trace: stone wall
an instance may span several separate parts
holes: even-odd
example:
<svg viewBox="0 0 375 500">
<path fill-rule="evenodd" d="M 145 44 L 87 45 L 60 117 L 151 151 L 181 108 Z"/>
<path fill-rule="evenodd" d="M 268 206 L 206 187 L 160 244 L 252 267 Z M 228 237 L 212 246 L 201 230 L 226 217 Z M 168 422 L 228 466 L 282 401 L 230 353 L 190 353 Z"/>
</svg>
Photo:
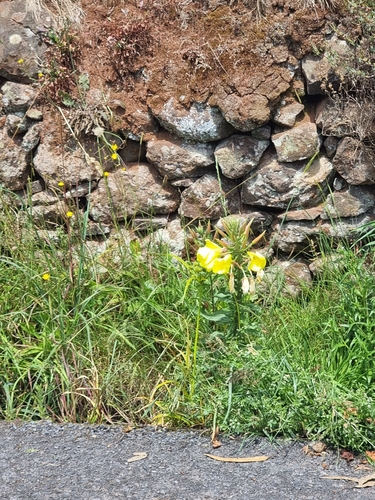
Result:
<svg viewBox="0 0 375 500">
<path fill-rule="evenodd" d="M 287 254 L 308 250 L 320 233 L 337 238 L 352 237 L 355 229 L 375 218 L 375 164 L 373 151 L 358 134 L 354 124 L 362 110 L 354 100 L 340 106 L 325 90 L 344 78 L 344 69 L 331 68 L 327 54 L 334 50 L 344 52 L 351 49 L 331 32 L 324 52 L 319 55 L 306 54 L 297 59 L 283 46 L 274 46 L 275 58 L 281 58 L 283 66 L 277 74 L 265 69 L 266 76 L 252 95 L 227 92 L 220 101 L 220 91 L 215 98 L 185 104 L 183 94 L 178 100 L 174 94 L 154 95 L 139 107 L 133 106 L 125 127 L 109 128 L 110 115 L 126 107 L 119 99 L 99 103 L 101 94 L 99 88 L 90 88 L 85 95 L 85 108 L 80 110 L 46 104 L 40 80 L 42 63 L 46 48 L 40 38 L 42 27 L 23 10 L 22 1 L 0 3 L 0 27 L 2 44 L 0 48 L 1 104 L 0 129 L 0 183 L 3 189 L 0 204 L 11 201 L 20 210 L 31 210 L 37 224 L 53 229 L 66 223 L 66 211 L 89 213 L 89 237 L 107 238 L 116 222 L 143 231 L 152 229 L 168 240 L 181 238 L 184 224 L 208 219 L 216 223 L 221 218 L 230 215 L 252 220 L 255 233 L 267 231 L 267 239 L 276 249 Z M 246 80 L 255 85 L 250 74 Z"/>
</svg>

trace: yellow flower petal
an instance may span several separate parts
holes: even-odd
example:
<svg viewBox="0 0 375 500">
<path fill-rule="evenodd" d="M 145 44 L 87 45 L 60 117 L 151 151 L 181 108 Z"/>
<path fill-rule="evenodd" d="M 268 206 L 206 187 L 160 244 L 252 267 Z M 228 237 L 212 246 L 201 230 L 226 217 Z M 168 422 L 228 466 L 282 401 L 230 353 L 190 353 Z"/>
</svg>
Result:
<svg viewBox="0 0 375 500">
<path fill-rule="evenodd" d="M 223 257 L 215 259 L 212 266 L 212 271 L 216 274 L 228 274 L 230 270 L 232 262 L 232 257 L 229 253 Z"/>
<path fill-rule="evenodd" d="M 69 218 L 73 217 L 74 213 L 70 211 L 69 210 L 66 214 L 67 217 Z"/>
<path fill-rule="evenodd" d="M 247 252 L 248 255 L 250 260 L 249 261 L 248 268 L 249 270 L 257 273 L 263 269 L 266 265 L 266 259 L 264 256 L 257 252 Z"/>
<path fill-rule="evenodd" d="M 200 248 L 197 253 L 197 260 L 200 265 L 205 269 L 211 272 L 215 259 L 219 257 L 222 249 L 216 250 L 211 249 L 206 246 L 201 248 Z"/>
<path fill-rule="evenodd" d="M 50 279 L 50 275 L 49 273 L 45 273 L 42 275 L 42 279 L 45 281 L 49 281 Z"/>
</svg>

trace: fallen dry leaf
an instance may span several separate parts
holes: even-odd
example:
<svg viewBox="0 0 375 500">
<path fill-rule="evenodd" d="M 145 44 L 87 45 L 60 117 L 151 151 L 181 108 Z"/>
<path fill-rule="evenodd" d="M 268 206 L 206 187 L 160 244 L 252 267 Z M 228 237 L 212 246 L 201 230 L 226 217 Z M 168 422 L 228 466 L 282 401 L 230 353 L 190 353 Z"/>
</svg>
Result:
<svg viewBox="0 0 375 500">
<path fill-rule="evenodd" d="M 342 451 L 341 454 L 341 458 L 349 462 L 353 460 L 354 460 L 354 456 L 351 452 L 347 451 Z"/>
<path fill-rule="evenodd" d="M 227 457 L 223 457 L 217 456 L 210 454 L 206 454 L 204 455 L 212 459 L 223 462 L 240 463 L 261 462 L 268 460 L 271 457 L 267 456 L 244 457 L 243 458 Z"/>
<path fill-rule="evenodd" d="M 365 453 L 367 457 L 368 457 L 372 460 L 375 461 L 375 451 L 366 451 Z"/>
<path fill-rule="evenodd" d="M 355 488 L 362 488 L 375 486 L 375 473 L 359 478 L 354 478 L 346 476 L 320 476 L 324 479 L 339 480 L 343 480 L 352 481 L 357 483 L 357 487 L 356 485 Z"/>
<path fill-rule="evenodd" d="M 218 448 L 222 446 L 222 444 L 218 439 L 219 427 L 216 427 L 213 431 L 211 437 L 211 442 L 214 449 Z"/>
<path fill-rule="evenodd" d="M 327 470 L 328 468 L 329 470 L 329 465 L 324 462 L 321 463 L 323 464 L 321 464 L 323 468 Z"/>
<path fill-rule="evenodd" d="M 319 441 L 311 445 L 313 451 L 317 454 L 320 454 L 324 452 L 326 448 L 326 444 L 320 441 Z"/>
<path fill-rule="evenodd" d="M 214 449 L 218 448 L 222 446 L 222 444 L 219 440 L 215 439 L 210 442 L 212 442 L 212 446 Z"/>
<path fill-rule="evenodd" d="M 147 457 L 147 453 L 141 452 L 136 452 L 132 455 L 135 455 L 126 461 L 129 463 L 145 459 Z"/>
</svg>

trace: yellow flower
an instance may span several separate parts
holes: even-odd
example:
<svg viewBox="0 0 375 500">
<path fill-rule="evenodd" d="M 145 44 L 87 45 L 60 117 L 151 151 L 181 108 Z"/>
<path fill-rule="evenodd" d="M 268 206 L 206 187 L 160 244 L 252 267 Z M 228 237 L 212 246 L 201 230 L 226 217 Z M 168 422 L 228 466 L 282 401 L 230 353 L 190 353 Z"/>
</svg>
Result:
<svg viewBox="0 0 375 500">
<path fill-rule="evenodd" d="M 106 170 L 103 174 L 104 177 L 108 177 L 109 176 L 109 172 L 107 171 Z"/>
<path fill-rule="evenodd" d="M 111 156 L 111 157 L 113 160 L 117 160 L 118 159 L 118 155 L 115 153 L 114 152 Z"/>
<path fill-rule="evenodd" d="M 42 279 L 45 281 L 49 281 L 50 279 L 50 275 L 49 273 L 45 273 L 42 275 Z"/>
<path fill-rule="evenodd" d="M 118 145 L 114 143 L 114 144 L 111 145 L 111 149 L 114 151 L 116 151 L 118 149 Z"/>
<path fill-rule="evenodd" d="M 197 253 L 197 260 L 200 265 L 209 272 L 213 272 L 217 274 L 226 274 L 229 272 L 232 262 L 232 257 L 229 253 L 220 258 L 223 248 L 209 240 L 206 240 L 205 246 L 199 249 Z"/>
<path fill-rule="evenodd" d="M 215 259 L 215 260 L 212 267 L 212 272 L 216 273 L 217 274 L 228 274 L 230 270 L 232 262 L 232 255 L 228 254 L 224 256 L 225 257 Z"/>
<path fill-rule="evenodd" d="M 249 262 L 248 267 L 249 271 L 253 271 L 253 272 L 257 273 L 263 270 L 266 265 L 266 259 L 264 256 L 257 252 L 247 252 L 247 253 L 249 257 Z"/>
<path fill-rule="evenodd" d="M 73 217 L 74 213 L 70 211 L 69 210 L 66 214 L 67 217 L 69 218 Z"/>
<path fill-rule="evenodd" d="M 41 78 L 44 76 L 42 72 L 38 72 L 38 77 Z"/>
<path fill-rule="evenodd" d="M 58 182 L 58 186 L 61 187 L 65 186 L 64 185 L 64 183 L 65 182 L 62 181 Z"/>
<path fill-rule="evenodd" d="M 24 63 L 24 59 L 20 58 L 17 62 L 19 64 L 23 64 Z"/>
</svg>

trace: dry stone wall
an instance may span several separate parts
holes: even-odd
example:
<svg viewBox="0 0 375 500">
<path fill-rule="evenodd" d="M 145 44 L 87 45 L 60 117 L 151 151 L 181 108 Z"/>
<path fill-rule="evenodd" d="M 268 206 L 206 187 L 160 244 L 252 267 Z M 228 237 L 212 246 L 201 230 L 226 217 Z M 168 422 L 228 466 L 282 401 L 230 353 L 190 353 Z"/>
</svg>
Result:
<svg viewBox="0 0 375 500">
<path fill-rule="evenodd" d="M 358 115 L 355 102 L 339 108 L 325 90 L 333 86 L 344 76 L 330 66 L 328 55 L 305 55 L 298 59 L 283 46 L 275 45 L 270 51 L 283 67 L 278 73 L 266 67 L 262 78 L 243 72 L 233 76 L 234 93 L 221 81 L 214 99 L 185 103 L 184 96 L 152 95 L 141 107 L 133 109 L 126 126 L 113 132 L 105 128 L 106 117 L 96 120 L 97 104 L 100 94 L 99 89 L 91 89 L 87 94 L 86 117 L 92 125 L 75 132 L 77 110 L 43 104 L 38 73 L 46 49 L 39 39 L 39 25 L 24 11 L 23 2 L 0 2 L 0 93 L 0 182 L 2 190 L 1 205 L 9 192 L 15 193 L 14 202 L 20 210 L 28 210 L 31 204 L 36 223 L 53 228 L 63 223 L 65 210 L 88 211 L 89 223 L 88 237 L 107 238 L 115 222 L 129 225 L 141 231 L 155 230 L 165 242 L 178 242 L 176 252 L 183 249 L 183 226 L 187 222 L 209 219 L 220 224 L 219 219 L 230 215 L 252 221 L 256 233 L 267 231 L 267 238 L 279 251 L 287 253 L 308 251 L 311 243 L 322 233 L 337 239 L 352 236 L 355 229 L 375 218 L 375 161 L 373 149 L 353 132 Z M 332 35 L 327 54 L 335 47 L 342 53 L 350 48 Z M 125 107 L 120 100 L 112 99 L 112 110 Z"/>
</svg>

